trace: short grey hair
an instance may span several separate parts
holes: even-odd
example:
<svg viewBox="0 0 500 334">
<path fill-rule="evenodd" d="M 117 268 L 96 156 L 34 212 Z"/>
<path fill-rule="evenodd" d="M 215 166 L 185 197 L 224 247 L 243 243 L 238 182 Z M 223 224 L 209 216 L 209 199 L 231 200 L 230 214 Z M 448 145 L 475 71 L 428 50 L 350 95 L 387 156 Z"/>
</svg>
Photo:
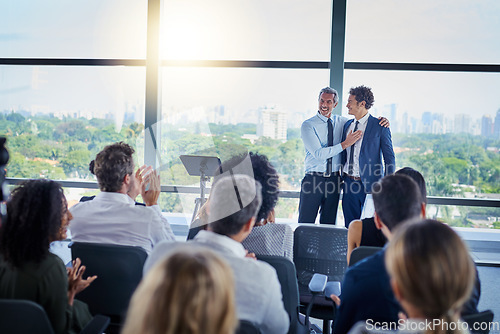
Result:
<svg viewBox="0 0 500 334">
<path fill-rule="evenodd" d="M 318 101 L 320 99 L 322 94 L 324 93 L 329 94 L 333 94 L 334 96 L 334 103 L 337 103 L 339 100 L 338 92 L 334 89 L 330 87 L 325 87 L 321 89 L 318 97 Z"/>
<path fill-rule="evenodd" d="M 230 236 L 237 234 L 250 219 L 256 217 L 262 202 L 262 192 L 260 183 L 247 175 L 239 174 L 231 174 L 231 175 L 220 178 L 212 188 L 210 196 L 209 213 L 209 221 L 212 231 L 219 234 Z"/>
</svg>

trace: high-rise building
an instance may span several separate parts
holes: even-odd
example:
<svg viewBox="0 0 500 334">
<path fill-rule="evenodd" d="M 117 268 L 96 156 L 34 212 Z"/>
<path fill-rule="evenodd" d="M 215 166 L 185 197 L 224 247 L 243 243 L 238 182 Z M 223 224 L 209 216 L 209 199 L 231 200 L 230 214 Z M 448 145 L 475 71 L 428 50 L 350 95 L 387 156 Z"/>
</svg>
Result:
<svg viewBox="0 0 500 334">
<path fill-rule="evenodd" d="M 463 114 L 459 114 L 455 115 L 454 133 L 472 133 L 472 126 L 471 118 L 469 115 Z"/>
<path fill-rule="evenodd" d="M 493 133 L 495 138 L 499 139 L 500 137 L 500 108 L 497 112 L 494 123 L 494 131 Z"/>
<path fill-rule="evenodd" d="M 492 118 L 488 115 L 486 115 L 482 117 L 481 124 L 481 136 L 486 137 L 491 137 L 493 133 L 493 123 Z"/>
<path fill-rule="evenodd" d="M 427 111 L 422 114 L 422 132 L 425 133 L 432 133 L 432 113 L 429 111 Z"/>
<path fill-rule="evenodd" d="M 433 113 L 432 118 L 431 134 L 443 134 L 445 131 L 443 120 L 443 114 Z"/>
<path fill-rule="evenodd" d="M 277 106 L 276 105 L 272 105 L 259 108 L 259 122 L 257 128 L 257 136 L 262 137 L 262 136 L 267 137 L 278 140 L 286 141 L 287 135 L 287 113 Z"/>
<path fill-rule="evenodd" d="M 401 133 L 405 133 L 408 134 L 412 132 L 410 127 L 409 125 L 408 114 L 406 111 L 403 115 L 402 119 L 402 123 L 400 131 Z"/>
</svg>

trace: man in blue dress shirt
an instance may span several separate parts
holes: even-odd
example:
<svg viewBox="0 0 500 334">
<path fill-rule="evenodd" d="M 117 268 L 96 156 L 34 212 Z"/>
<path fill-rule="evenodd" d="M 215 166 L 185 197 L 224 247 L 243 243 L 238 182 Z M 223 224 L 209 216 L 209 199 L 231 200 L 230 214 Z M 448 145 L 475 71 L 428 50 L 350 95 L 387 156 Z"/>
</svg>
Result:
<svg viewBox="0 0 500 334">
<path fill-rule="evenodd" d="M 324 87 L 319 94 L 319 104 L 317 114 L 303 122 L 301 129 L 301 135 L 304 145 L 306 154 L 305 159 L 305 175 L 301 185 L 298 223 L 314 223 L 320 207 L 320 224 L 335 224 L 341 186 L 341 177 L 339 172 L 341 167 L 341 158 L 340 154 L 343 150 L 352 145 L 361 138 L 362 132 L 358 131 L 347 134 L 345 140 L 341 142 L 344 126 L 347 120 L 346 118 L 338 115 L 332 115 L 332 110 L 337 106 L 339 99 L 337 91 L 329 87 Z M 388 127 L 389 123 L 386 118 L 381 118 L 380 124 Z"/>
</svg>

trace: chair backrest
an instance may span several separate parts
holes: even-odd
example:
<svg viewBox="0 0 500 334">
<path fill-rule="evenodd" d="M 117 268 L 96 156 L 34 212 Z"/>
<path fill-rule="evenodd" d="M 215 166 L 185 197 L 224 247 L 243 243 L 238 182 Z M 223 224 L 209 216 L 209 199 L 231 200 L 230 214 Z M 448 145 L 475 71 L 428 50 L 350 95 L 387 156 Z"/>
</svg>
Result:
<svg viewBox="0 0 500 334">
<path fill-rule="evenodd" d="M 351 267 L 357 263 L 358 262 L 364 259 L 373 255 L 383 249 L 382 247 L 364 246 L 359 246 L 352 251 L 349 263 L 349 267 Z"/>
<path fill-rule="evenodd" d="M 0 333 L 5 334 L 54 334 L 53 329 L 44 309 L 38 304 L 32 301 L 27 300 L 5 299 L 0 299 Z"/>
<path fill-rule="evenodd" d="M 246 320 L 239 320 L 239 325 L 235 333 L 236 334 L 260 334 L 261 332 L 258 326 L 250 321 Z"/>
<path fill-rule="evenodd" d="M 97 275 L 98 277 L 89 287 L 77 295 L 77 298 L 87 303 L 92 314 L 103 314 L 111 317 L 113 323 L 118 319 L 123 320 L 125 316 L 131 297 L 142 278 L 143 268 L 147 255 L 146 251 L 140 247 L 92 243 L 74 242 L 69 245 L 70 246 L 73 260 L 78 257 L 86 267 L 85 276 Z"/>
<path fill-rule="evenodd" d="M 490 331 L 490 325 L 493 322 L 494 314 L 491 310 L 487 310 L 478 313 L 469 315 L 463 316 L 463 320 L 468 324 L 469 328 L 469 332 L 472 334 L 488 334 Z"/>
<path fill-rule="evenodd" d="M 343 281 L 343 277 L 347 266 L 346 253 L 347 255 L 347 229 L 343 227 L 329 226 L 323 226 L 311 224 L 305 224 L 296 228 L 294 232 L 294 261 L 297 273 L 298 283 L 307 287 L 314 273 L 319 273 L 328 276 L 328 281 Z"/>
<path fill-rule="evenodd" d="M 197 227 L 190 228 L 188 232 L 187 240 L 192 240 L 197 235 L 199 231 L 203 229 L 203 226 L 195 226 Z"/>
<path fill-rule="evenodd" d="M 288 258 L 280 256 L 258 255 L 257 258 L 262 261 L 266 262 L 272 266 L 273 266 L 276 271 L 281 287 L 285 309 L 289 315 L 290 319 L 290 325 L 288 333 L 290 334 L 301 333 L 306 333 L 307 327 L 299 321 L 299 294 L 296 275 L 295 265 Z"/>
</svg>

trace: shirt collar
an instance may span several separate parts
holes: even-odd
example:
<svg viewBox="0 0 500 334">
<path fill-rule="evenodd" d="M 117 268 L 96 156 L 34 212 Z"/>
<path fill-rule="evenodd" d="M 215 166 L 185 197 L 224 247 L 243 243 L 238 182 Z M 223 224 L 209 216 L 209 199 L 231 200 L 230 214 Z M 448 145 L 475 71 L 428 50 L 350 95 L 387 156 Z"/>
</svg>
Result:
<svg viewBox="0 0 500 334">
<path fill-rule="evenodd" d="M 126 204 L 135 205 L 135 201 L 129 196 L 126 194 L 115 192 L 100 192 L 96 197 L 94 200 L 103 201 L 111 201 L 118 202 Z"/>
<path fill-rule="evenodd" d="M 363 125 L 367 123 L 365 122 L 367 122 L 370 115 L 370 113 L 367 113 L 367 114 L 360 119 L 359 118 L 359 123 Z M 356 119 L 354 119 L 354 122 L 356 122 Z"/>
<path fill-rule="evenodd" d="M 317 115 L 321 121 L 326 122 L 324 123 L 328 122 L 329 118 L 330 120 L 332 116 L 333 118 L 333 114 L 331 114 L 330 118 L 323 116 L 318 110 Z"/>
<path fill-rule="evenodd" d="M 194 239 L 199 242 L 208 244 L 212 244 L 223 247 L 235 255 L 239 257 L 245 257 L 246 252 L 242 244 L 226 236 L 222 235 L 210 231 L 202 230 L 197 234 Z"/>
</svg>

